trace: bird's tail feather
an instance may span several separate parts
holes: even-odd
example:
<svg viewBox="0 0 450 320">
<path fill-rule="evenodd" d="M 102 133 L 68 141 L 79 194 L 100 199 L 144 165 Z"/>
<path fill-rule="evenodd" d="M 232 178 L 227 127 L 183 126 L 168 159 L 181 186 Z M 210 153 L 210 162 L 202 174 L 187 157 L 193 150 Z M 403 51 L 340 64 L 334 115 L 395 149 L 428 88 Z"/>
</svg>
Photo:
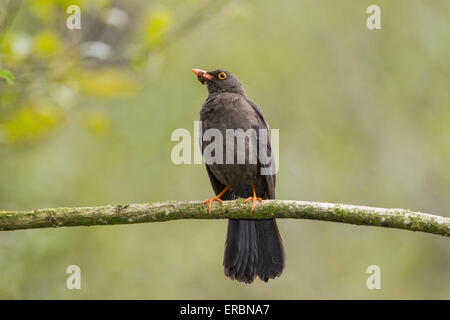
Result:
<svg viewBox="0 0 450 320">
<path fill-rule="evenodd" d="M 234 280 L 247 283 L 251 283 L 257 276 L 265 282 L 281 275 L 285 265 L 285 256 L 282 241 L 275 219 L 253 220 L 243 220 L 229 219 L 227 235 L 223 265 L 224 265 L 225 275 Z"/>
</svg>

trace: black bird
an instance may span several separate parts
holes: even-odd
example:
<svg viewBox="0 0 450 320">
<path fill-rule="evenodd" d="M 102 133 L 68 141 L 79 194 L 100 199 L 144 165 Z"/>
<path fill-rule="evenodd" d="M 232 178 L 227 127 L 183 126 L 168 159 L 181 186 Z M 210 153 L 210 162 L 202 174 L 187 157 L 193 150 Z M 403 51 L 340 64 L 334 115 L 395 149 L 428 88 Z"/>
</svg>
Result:
<svg viewBox="0 0 450 320">
<path fill-rule="evenodd" d="M 216 197 L 207 200 L 203 203 L 208 205 L 211 213 L 212 203 L 224 200 L 233 200 L 240 197 L 252 202 L 251 215 L 257 201 L 262 202 L 262 199 L 275 199 L 275 174 L 261 174 L 261 169 L 275 163 L 271 154 L 270 141 L 267 133 L 264 140 L 259 133 L 259 128 L 268 131 L 268 125 L 260 108 L 248 98 L 240 81 L 229 72 L 224 70 L 216 70 L 208 72 L 198 69 L 192 69 L 199 81 L 207 85 L 208 96 L 202 106 L 200 117 L 202 125 L 202 137 L 206 130 L 215 129 L 222 133 L 223 139 L 223 162 L 206 163 L 207 172 Z M 265 282 L 278 276 L 282 273 L 285 265 L 285 255 L 281 237 L 275 219 L 256 220 L 252 219 L 229 219 L 223 264 L 225 275 L 240 282 L 251 283 L 257 276 Z M 233 143 L 234 160 L 231 164 L 225 161 L 227 145 L 226 137 L 228 129 L 253 129 L 257 132 L 256 139 L 257 143 L 250 143 L 250 138 L 245 140 L 245 151 L 247 156 L 244 163 L 235 163 L 238 155 L 234 138 L 229 144 Z M 260 152 L 261 146 L 265 147 L 270 162 L 262 160 Z M 201 139 L 201 148 L 205 158 L 205 148 L 215 140 L 206 143 Z M 250 152 L 257 154 L 256 163 L 251 161 Z"/>
</svg>

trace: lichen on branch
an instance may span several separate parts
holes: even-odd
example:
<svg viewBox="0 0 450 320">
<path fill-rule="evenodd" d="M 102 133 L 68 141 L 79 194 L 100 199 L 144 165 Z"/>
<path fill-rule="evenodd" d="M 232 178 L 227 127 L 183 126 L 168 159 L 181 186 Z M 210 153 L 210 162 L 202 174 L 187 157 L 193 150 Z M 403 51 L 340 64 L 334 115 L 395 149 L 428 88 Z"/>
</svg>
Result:
<svg viewBox="0 0 450 320">
<path fill-rule="evenodd" d="M 445 236 L 450 236 L 450 218 L 402 209 L 388 209 L 362 206 L 315 202 L 288 200 L 265 200 L 263 205 L 258 205 L 251 216 L 249 206 L 243 203 L 242 199 L 230 201 L 224 201 L 224 205 L 215 204 L 210 215 L 205 205 L 197 201 L 172 201 L 143 204 L 111 205 L 92 207 L 55 208 L 41 209 L 30 211 L 0 211 L 0 231 L 12 230 L 57 227 L 107 225 L 158 222 L 181 219 L 255 219 L 278 218 L 305 219 L 328 221 L 359 225 L 394 228 L 428 233 Z"/>
</svg>

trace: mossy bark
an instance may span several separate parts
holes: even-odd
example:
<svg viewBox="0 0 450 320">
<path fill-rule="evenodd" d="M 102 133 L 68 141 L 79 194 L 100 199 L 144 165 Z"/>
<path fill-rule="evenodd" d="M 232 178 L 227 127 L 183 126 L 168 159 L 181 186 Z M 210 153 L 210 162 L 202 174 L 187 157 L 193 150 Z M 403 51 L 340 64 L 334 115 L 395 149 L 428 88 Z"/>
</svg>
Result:
<svg viewBox="0 0 450 320">
<path fill-rule="evenodd" d="M 263 205 L 257 205 L 255 210 L 250 217 L 249 204 L 244 204 L 242 199 L 231 201 L 225 201 L 223 206 L 217 203 L 214 204 L 211 216 L 208 212 L 207 207 L 200 202 L 194 201 L 172 201 L 143 204 L 111 205 L 92 207 L 58 208 L 41 209 L 30 211 L 0 211 L 0 230 L 12 230 L 70 226 L 84 226 L 126 224 L 150 222 L 160 222 L 181 219 L 254 219 L 277 218 L 310 219 L 336 222 L 359 225 L 385 227 L 417 231 L 445 236 L 450 236 L 450 218 L 433 215 L 402 209 L 388 209 L 360 206 L 316 202 L 277 200 L 265 200 Z"/>
</svg>

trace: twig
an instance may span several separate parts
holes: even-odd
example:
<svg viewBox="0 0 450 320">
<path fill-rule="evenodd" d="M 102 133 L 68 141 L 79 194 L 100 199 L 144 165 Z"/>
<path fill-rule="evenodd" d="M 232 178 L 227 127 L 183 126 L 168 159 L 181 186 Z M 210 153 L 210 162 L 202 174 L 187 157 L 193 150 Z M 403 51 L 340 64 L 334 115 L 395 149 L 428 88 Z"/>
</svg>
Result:
<svg viewBox="0 0 450 320">
<path fill-rule="evenodd" d="M 200 202 L 174 201 L 144 204 L 112 205 L 93 207 L 63 208 L 54 208 L 29 211 L 0 211 L 0 230 L 12 230 L 70 226 L 85 226 L 126 224 L 152 222 L 160 222 L 181 219 L 249 219 L 282 218 L 307 219 L 328 221 L 359 225 L 393 228 L 422 232 L 445 236 L 450 236 L 450 218 L 402 209 L 389 209 L 350 205 L 315 202 L 280 200 L 265 200 L 263 205 L 257 206 L 251 217 L 249 213 L 249 207 L 243 203 L 242 199 L 231 201 L 225 201 L 223 206 L 215 203 L 211 216 L 208 212 L 207 207 Z"/>
</svg>

